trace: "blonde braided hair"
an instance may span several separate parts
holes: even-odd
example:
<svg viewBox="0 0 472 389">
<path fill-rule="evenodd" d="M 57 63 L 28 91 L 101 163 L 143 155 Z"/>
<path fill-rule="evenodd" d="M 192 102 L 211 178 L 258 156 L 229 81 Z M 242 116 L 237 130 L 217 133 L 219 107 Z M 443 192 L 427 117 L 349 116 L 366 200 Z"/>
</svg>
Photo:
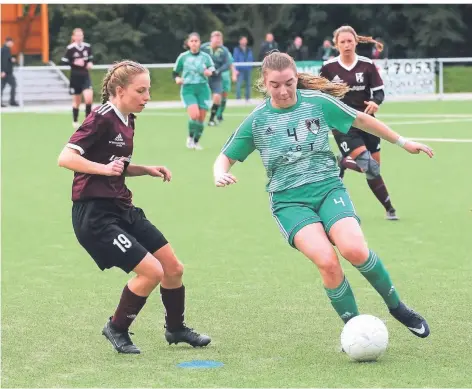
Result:
<svg viewBox="0 0 472 389">
<path fill-rule="evenodd" d="M 124 60 L 119 62 L 115 62 L 113 66 L 109 69 L 102 81 L 102 104 L 106 103 L 109 100 L 110 96 L 116 96 L 116 90 L 117 86 L 121 86 L 123 88 L 130 84 L 131 80 L 135 75 L 143 73 L 149 73 L 148 69 L 147 69 L 142 65 L 136 62 L 129 60 Z"/>
</svg>

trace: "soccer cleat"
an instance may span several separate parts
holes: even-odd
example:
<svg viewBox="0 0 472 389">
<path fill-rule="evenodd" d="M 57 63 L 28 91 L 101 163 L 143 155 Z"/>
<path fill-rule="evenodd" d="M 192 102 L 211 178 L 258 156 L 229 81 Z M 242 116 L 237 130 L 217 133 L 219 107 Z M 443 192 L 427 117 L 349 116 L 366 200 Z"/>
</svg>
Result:
<svg viewBox="0 0 472 389">
<path fill-rule="evenodd" d="M 210 120 L 208 123 L 208 126 L 216 126 L 217 125 L 215 121 L 214 120 Z"/>
<path fill-rule="evenodd" d="M 211 338 L 206 335 L 200 334 L 183 324 L 179 330 L 170 332 L 167 328 L 165 332 L 165 337 L 168 343 L 171 344 L 186 343 L 194 347 L 202 347 L 206 346 L 211 342 Z"/>
<path fill-rule="evenodd" d="M 193 149 L 195 146 L 194 139 L 191 137 L 187 137 L 186 146 L 189 149 Z"/>
<path fill-rule="evenodd" d="M 194 143 L 194 149 L 198 151 L 204 150 L 203 149 L 203 147 L 197 142 L 198 143 Z"/>
<path fill-rule="evenodd" d="M 223 117 L 224 116 L 218 116 L 217 118 L 218 122 L 222 122 L 224 120 Z"/>
<path fill-rule="evenodd" d="M 131 354 L 140 354 L 140 350 L 135 346 L 131 340 L 129 334 L 134 334 L 127 331 L 119 331 L 112 327 L 111 318 L 106 324 L 102 331 L 102 333 L 110 342 L 118 353 Z"/>
<path fill-rule="evenodd" d="M 399 307 L 389 310 L 392 316 L 405 326 L 416 336 L 423 338 L 427 337 L 430 333 L 429 327 L 425 319 L 419 314 L 410 308 L 405 305 L 404 303 L 400 302 Z"/>
<path fill-rule="evenodd" d="M 392 208 L 386 212 L 386 219 L 394 221 L 395 220 L 399 220 L 399 218 L 396 214 L 396 210 L 393 208 Z"/>
<path fill-rule="evenodd" d="M 72 125 L 74 129 L 78 129 L 80 126 L 81 125 L 77 122 L 73 122 Z"/>
<path fill-rule="evenodd" d="M 343 179 L 345 171 L 346 170 L 344 166 L 343 167 L 341 161 L 342 163 L 343 156 L 339 154 L 339 155 L 336 156 L 336 161 L 337 159 L 338 166 L 340 170 L 339 176 L 342 180 Z"/>
</svg>

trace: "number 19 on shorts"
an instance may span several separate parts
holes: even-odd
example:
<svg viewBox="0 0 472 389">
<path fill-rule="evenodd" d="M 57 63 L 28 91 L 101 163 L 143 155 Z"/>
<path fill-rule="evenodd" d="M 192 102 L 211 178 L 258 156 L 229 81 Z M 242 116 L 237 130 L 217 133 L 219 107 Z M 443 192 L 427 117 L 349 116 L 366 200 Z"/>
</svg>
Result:
<svg viewBox="0 0 472 389">
<path fill-rule="evenodd" d="M 117 246 L 121 251 L 125 253 L 127 249 L 129 249 L 132 245 L 131 241 L 123 234 L 119 234 L 116 239 L 113 240 L 113 245 Z"/>
</svg>

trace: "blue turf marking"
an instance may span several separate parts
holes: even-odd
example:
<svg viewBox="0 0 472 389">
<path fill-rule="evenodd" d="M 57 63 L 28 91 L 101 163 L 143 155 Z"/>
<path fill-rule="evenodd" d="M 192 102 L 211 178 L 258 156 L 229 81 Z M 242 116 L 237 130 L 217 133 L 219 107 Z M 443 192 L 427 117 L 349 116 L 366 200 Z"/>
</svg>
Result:
<svg viewBox="0 0 472 389">
<path fill-rule="evenodd" d="M 183 362 L 178 364 L 177 366 L 183 368 L 192 368 L 196 369 L 203 368 L 216 368 L 224 366 L 223 362 L 208 360 L 192 360 L 194 361 Z"/>
</svg>

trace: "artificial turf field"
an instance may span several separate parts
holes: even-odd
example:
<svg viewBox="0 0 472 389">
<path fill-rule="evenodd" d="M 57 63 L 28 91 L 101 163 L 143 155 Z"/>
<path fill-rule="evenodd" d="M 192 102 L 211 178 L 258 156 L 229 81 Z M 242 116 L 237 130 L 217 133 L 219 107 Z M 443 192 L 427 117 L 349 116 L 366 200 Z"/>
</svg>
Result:
<svg viewBox="0 0 472 389">
<path fill-rule="evenodd" d="M 117 269 L 101 272 L 76 240 L 71 223 L 71 172 L 57 167 L 57 156 L 72 132 L 70 113 L 28 113 L 2 114 L 1 160 L 2 164 L 2 300 L 2 387 L 470 387 L 472 383 L 472 334 L 472 256 L 469 246 L 472 236 L 472 182 L 469 162 L 472 149 L 472 103 L 468 102 L 385 103 L 378 116 L 406 137 L 429 138 L 437 156 L 430 161 L 425 155 L 411 155 L 385 142 L 382 153 L 382 173 L 401 221 L 384 221 L 384 212 L 359 173 L 347 172 L 345 182 L 356 207 L 369 245 L 385 263 L 403 300 L 428 318 L 432 335 L 426 339 L 416 338 L 390 316 L 380 297 L 351 265 L 342 261 L 362 313 L 374 314 L 386 322 L 391 337 L 387 353 L 376 363 L 354 363 L 339 351 L 341 323 L 326 297 L 316 267 L 285 243 L 270 212 L 263 168 L 257 152 L 233 170 L 240 183 L 228 188 L 214 188 L 211 167 L 225 140 L 252 108 L 228 108 L 223 124 L 205 129 L 202 152 L 185 149 L 187 119 L 183 110 L 149 110 L 138 116 L 133 163 L 165 165 L 174 172 L 171 184 L 147 177 L 128 178 L 127 182 L 134 195 L 134 201 L 165 234 L 185 266 L 184 282 L 187 290 L 186 323 L 213 337 L 211 345 L 203 350 L 184 345 L 169 346 L 163 338 L 164 313 L 157 289 L 131 328 L 134 342 L 142 349 L 142 355 L 118 355 L 101 334 L 102 327 L 114 310 L 128 276 Z M 176 364 L 194 360 L 215 360 L 225 365 L 214 369 L 182 369 Z"/>
</svg>

